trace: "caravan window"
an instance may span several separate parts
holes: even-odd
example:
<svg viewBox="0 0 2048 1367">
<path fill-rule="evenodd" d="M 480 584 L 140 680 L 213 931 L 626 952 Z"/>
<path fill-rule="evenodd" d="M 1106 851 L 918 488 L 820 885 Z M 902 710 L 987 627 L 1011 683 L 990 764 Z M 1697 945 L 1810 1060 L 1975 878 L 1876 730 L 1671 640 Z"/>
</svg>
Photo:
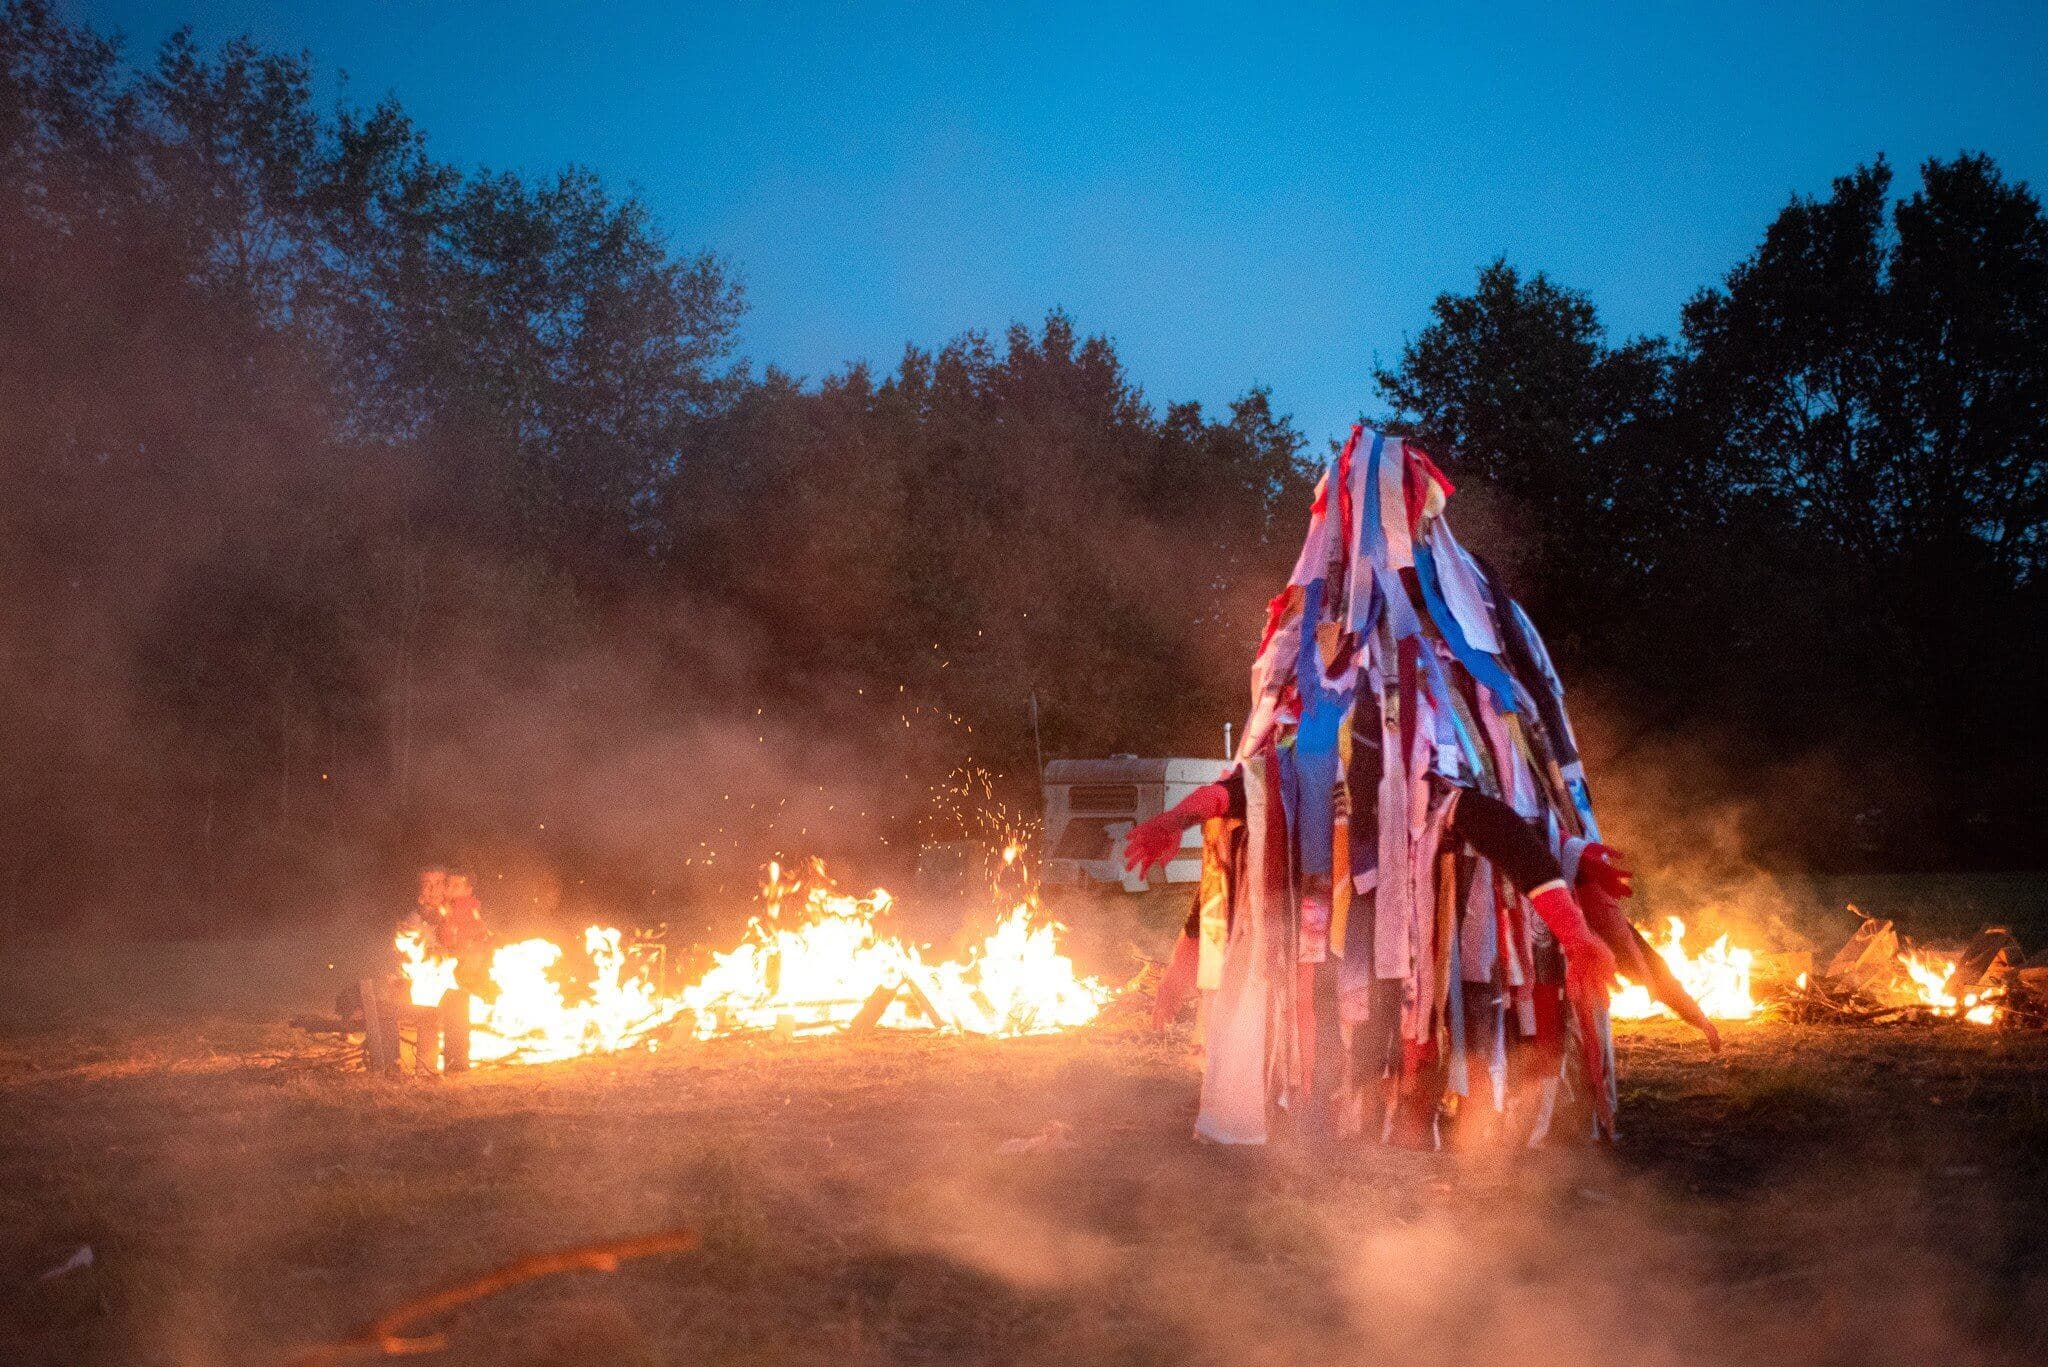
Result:
<svg viewBox="0 0 2048 1367">
<path fill-rule="evenodd" d="M 1133 815 L 1137 807 L 1137 790 L 1135 784 L 1077 784 L 1070 789 L 1068 806 L 1071 813 Z"/>
</svg>

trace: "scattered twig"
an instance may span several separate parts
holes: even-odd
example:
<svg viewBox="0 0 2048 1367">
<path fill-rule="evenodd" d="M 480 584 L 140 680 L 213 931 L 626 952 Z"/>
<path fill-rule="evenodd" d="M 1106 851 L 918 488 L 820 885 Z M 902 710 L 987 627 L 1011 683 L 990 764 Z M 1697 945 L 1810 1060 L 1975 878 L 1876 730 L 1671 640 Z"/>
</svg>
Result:
<svg viewBox="0 0 2048 1367">
<path fill-rule="evenodd" d="M 35 1279 L 39 1282 L 50 1282 L 77 1270 L 91 1267 L 95 1261 L 93 1249 L 89 1246 L 80 1246 L 67 1260 L 44 1271 Z"/>
<path fill-rule="evenodd" d="M 1806 1024 L 1825 1023 L 1886 1026 L 1893 1025 L 1933 1026 L 1958 1024 L 1959 1015 L 1956 1009 L 1939 1009 L 1921 1002 L 1886 1002 L 1840 977 L 1817 974 L 1802 985 L 1788 985 L 1775 991 L 1765 1001 L 1767 1012 L 1780 1019 Z M 1992 980 L 1999 991 L 1983 1000 L 1997 1007 L 1996 1025 L 2007 1032 L 2048 1029 L 2048 989 L 2027 977 L 2037 970 L 2008 974 Z"/>
<path fill-rule="evenodd" d="M 1817 1265 L 1796 1265 L 1721 1284 L 1716 1289 L 1724 1296 L 1742 1295 L 1770 1286 L 1827 1276 L 1827 1269 Z"/>
<path fill-rule="evenodd" d="M 250 1056 L 248 1061 L 266 1071 L 279 1073 L 352 1071 L 364 1067 L 360 1045 L 343 1042 L 304 1048 L 267 1050 Z"/>
<path fill-rule="evenodd" d="M 1033 1135 L 1004 1141 L 999 1147 L 998 1153 L 1010 1155 L 1075 1149 L 1077 1145 L 1071 1136 L 1071 1127 L 1063 1121 L 1052 1120 Z"/>
<path fill-rule="evenodd" d="M 448 1343 L 445 1333 L 407 1334 L 415 1325 L 466 1304 L 499 1293 L 524 1282 L 564 1272 L 583 1270 L 612 1272 L 622 1261 L 656 1255 L 692 1251 L 700 1242 L 693 1230 L 675 1230 L 638 1237 L 595 1243 L 517 1258 L 468 1280 L 439 1287 L 404 1302 L 367 1323 L 343 1339 L 307 1348 L 288 1360 L 288 1367 L 322 1367 L 363 1357 L 400 1357 L 438 1351 Z"/>
</svg>

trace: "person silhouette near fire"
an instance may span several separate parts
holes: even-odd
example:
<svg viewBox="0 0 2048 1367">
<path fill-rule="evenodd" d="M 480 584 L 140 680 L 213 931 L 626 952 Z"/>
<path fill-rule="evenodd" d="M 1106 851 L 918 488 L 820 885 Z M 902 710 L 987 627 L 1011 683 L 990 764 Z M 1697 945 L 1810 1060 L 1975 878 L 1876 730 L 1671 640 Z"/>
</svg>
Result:
<svg viewBox="0 0 2048 1367">
<path fill-rule="evenodd" d="M 435 865 L 422 871 L 416 903 L 399 926 L 400 931 L 418 932 L 426 949 L 432 954 L 461 959 L 466 951 L 472 959 L 489 937 L 480 900 L 475 893 L 473 875 Z"/>
<path fill-rule="evenodd" d="M 427 955 L 455 960 L 454 988 L 444 993 L 439 1003 L 447 1071 L 461 1071 L 469 1065 L 469 1021 L 472 996 L 484 986 L 488 971 L 486 949 L 491 937 L 471 873 L 433 865 L 421 872 L 417 900 L 398 925 L 399 934 L 416 934 Z"/>
</svg>

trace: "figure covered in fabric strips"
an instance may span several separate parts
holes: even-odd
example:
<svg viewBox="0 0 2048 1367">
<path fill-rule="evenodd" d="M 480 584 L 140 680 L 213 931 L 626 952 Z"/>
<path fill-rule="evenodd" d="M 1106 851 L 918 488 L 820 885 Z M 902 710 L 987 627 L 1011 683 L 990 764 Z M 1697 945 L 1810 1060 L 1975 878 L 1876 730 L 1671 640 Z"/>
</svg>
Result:
<svg viewBox="0 0 2048 1367">
<path fill-rule="evenodd" d="M 1438 1144 L 1450 1119 L 1460 1141 L 1537 1143 L 1554 1132 L 1612 1136 L 1615 1098 L 1607 993 L 1618 967 L 1719 1043 L 1712 1026 L 1622 914 L 1630 877 L 1599 835 L 1559 682 L 1532 622 L 1483 564 L 1459 546 L 1443 513 L 1454 486 L 1419 447 L 1356 427 L 1318 486 L 1306 540 L 1288 585 L 1275 600 L 1252 669 L 1252 704 L 1232 774 L 1129 833 L 1126 861 L 1140 871 L 1166 859 L 1189 824 L 1204 822 L 1204 871 L 1196 906 L 1163 981 L 1155 1015 L 1167 1020 L 1194 990 L 1212 992 L 1198 1135 L 1222 1143 L 1263 1143 L 1278 1113 L 1309 1135 L 1370 1133 L 1417 1147 Z"/>
</svg>

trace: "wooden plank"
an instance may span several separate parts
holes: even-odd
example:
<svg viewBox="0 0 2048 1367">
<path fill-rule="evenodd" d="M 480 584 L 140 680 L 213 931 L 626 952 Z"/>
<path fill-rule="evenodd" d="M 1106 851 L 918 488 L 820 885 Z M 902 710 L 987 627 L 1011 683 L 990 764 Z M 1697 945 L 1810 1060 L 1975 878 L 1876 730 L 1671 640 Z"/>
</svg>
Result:
<svg viewBox="0 0 2048 1367">
<path fill-rule="evenodd" d="M 443 1071 L 450 1073 L 466 1072 L 470 1066 L 470 1014 L 471 994 L 457 989 L 447 994 L 440 1007 L 440 1025 L 443 1042 Z"/>
<path fill-rule="evenodd" d="M 902 980 L 901 989 L 909 1003 L 915 1007 L 937 1028 L 957 1024 L 941 1013 L 927 993 L 911 978 L 907 976 Z"/>
<path fill-rule="evenodd" d="M 900 985 L 876 988 L 845 1028 L 848 1034 L 864 1034 L 876 1027 L 888 1008 L 897 998 L 901 990 Z"/>
<path fill-rule="evenodd" d="M 398 1066 L 398 1043 L 396 1023 L 386 1012 L 380 982 L 373 978 L 364 978 L 358 983 L 364 1015 L 366 1064 L 370 1072 L 379 1074 L 394 1072 Z"/>
<path fill-rule="evenodd" d="M 414 1072 L 423 1075 L 438 1074 L 441 1066 L 441 1035 L 437 1010 L 416 1010 L 413 1014 L 414 1060 Z"/>
</svg>

